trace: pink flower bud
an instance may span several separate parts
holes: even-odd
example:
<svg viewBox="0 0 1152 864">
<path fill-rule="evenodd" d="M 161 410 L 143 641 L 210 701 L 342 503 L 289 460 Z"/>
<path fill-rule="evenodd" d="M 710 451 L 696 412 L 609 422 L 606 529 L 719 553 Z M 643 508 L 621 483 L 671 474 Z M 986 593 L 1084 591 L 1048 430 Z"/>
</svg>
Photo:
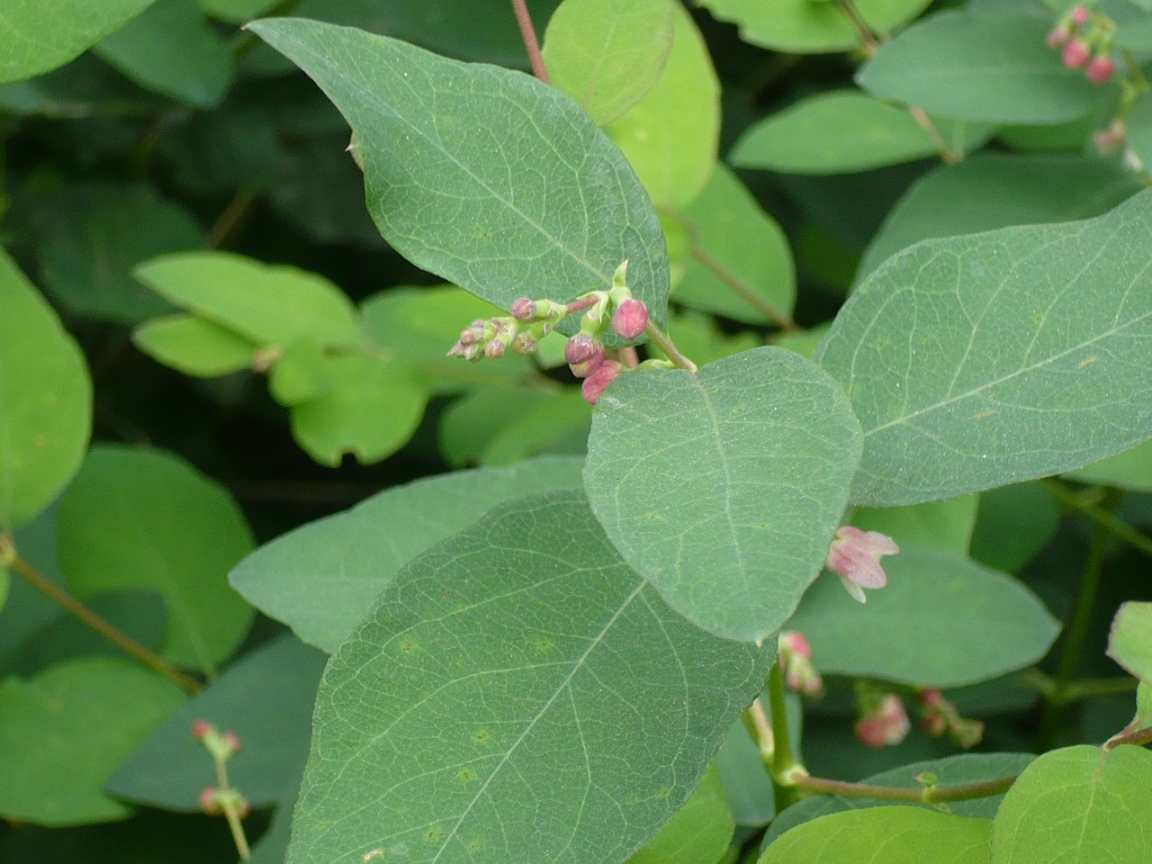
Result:
<svg viewBox="0 0 1152 864">
<path fill-rule="evenodd" d="M 595 405 L 608 387 L 616 378 L 622 369 L 621 363 L 611 360 L 604 360 L 584 381 L 582 385 L 582 396 L 588 403 Z"/>
<path fill-rule="evenodd" d="M 202 789 L 199 795 L 199 804 L 202 811 L 208 815 L 218 815 L 222 810 L 218 798 L 220 789 L 210 786 Z"/>
<path fill-rule="evenodd" d="M 1048 33 L 1047 39 L 1047 43 L 1050 48 L 1057 49 L 1061 48 L 1067 45 L 1071 37 L 1070 31 L 1066 28 L 1061 26 L 1057 26 Z"/>
<path fill-rule="evenodd" d="M 778 646 L 779 655 L 784 669 L 786 686 L 790 689 L 811 696 L 820 695 L 823 691 L 823 680 L 811 661 L 812 653 L 810 644 L 805 636 L 798 631 L 785 631 L 780 634 Z"/>
<path fill-rule="evenodd" d="M 811 646 L 805 635 L 799 631 L 782 631 L 779 636 L 779 651 L 786 656 L 798 656 L 810 660 L 812 656 Z"/>
<path fill-rule="evenodd" d="M 877 748 L 896 745 L 902 742 L 910 730 L 911 726 L 902 700 L 894 694 L 889 693 L 884 695 L 877 708 L 859 719 L 855 726 L 855 736 L 866 746 Z"/>
<path fill-rule="evenodd" d="M 213 725 L 205 719 L 197 719 L 192 726 L 192 734 L 195 740 L 202 743 L 208 735 L 211 734 L 214 729 Z"/>
<path fill-rule="evenodd" d="M 222 743 L 230 750 L 232 756 L 240 752 L 242 745 L 238 736 L 233 731 L 225 731 L 220 737 Z"/>
<path fill-rule="evenodd" d="M 875 531 L 863 531 L 853 526 L 843 526 L 837 532 L 830 546 L 826 561 L 826 567 L 841 577 L 842 582 L 851 596 L 859 602 L 867 602 L 862 588 L 877 589 L 886 586 L 886 575 L 880 564 L 880 557 L 899 553 L 899 547 L 890 537 Z"/>
<path fill-rule="evenodd" d="M 983 737 L 985 727 L 983 723 L 977 720 L 959 719 L 951 725 L 951 734 L 954 741 L 962 748 L 969 749 L 979 744 Z"/>
<path fill-rule="evenodd" d="M 1086 72 L 1086 76 L 1091 83 L 1098 85 L 1102 85 L 1108 82 L 1112 77 L 1115 71 L 1115 61 L 1109 56 L 1101 55 L 1092 59 L 1087 68 Z"/>
<path fill-rule="evenodd" d="M 529 355 L 535 352 L 538 347 L 538 342 L 527 332 L 521 332 L 514 337 L 510 346 L 515 353 L 521 355 Z"/>
<path fill-rule="evenodd" d="M 648 323 L 648 310 L 643 302 L 633 298 L 629 298 L 623 301 L 613 314 L 612 325 L 615 332 L 623 338 L 629 340 L 635 339 L 644 333 Z"/>
<path fill-rule="evenodd" d="M 1078 5 L 1072 9 L 1069 19 L 1075 26 L 1082 26 L 1088 23 L 1092 17 L 1091 12 L 1084 5 Z"/>
<path fill-rule="evenodd" d="M 1083 67 L 1088 61 L 1090 57 L 1090 51 L 1086 43 L 1079 39 L 1073 39 L 1066 44 L 1062 58 L 1063 64 L 1070 69 L 1077 69 Z"/>
<path fill-rule="evenodd" d="M 484 351 L 485 356 L 491 359 L 497 359 L 503 356 L 507 347 L 503 341 L 495 340 L 486 344 Z"/>
<path fill-rule="evenodd" d="M 537 303 L 526 297 L 522 297 L 515 300 L 512 305 L 510 311 L 511 315 L 518 320 L 529 321 L 533 320 L 537 313 Z"/>
<path fill-rule="evenodd" d="M 582 333 L 576 335 L 569 339 L 565 346 L 565 356 L 573 375 L 579 378 L 585 378 L 597 370 L 604 361 L 604 350 L 599 341 L 588 335 Z"/>
</svg>

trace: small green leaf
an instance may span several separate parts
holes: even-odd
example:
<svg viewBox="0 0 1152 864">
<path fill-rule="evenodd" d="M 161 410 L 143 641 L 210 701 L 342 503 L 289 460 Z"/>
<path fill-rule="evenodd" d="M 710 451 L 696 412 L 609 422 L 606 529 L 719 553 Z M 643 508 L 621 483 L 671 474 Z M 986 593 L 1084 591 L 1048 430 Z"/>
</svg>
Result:
<svg viewBox="0 0 1152 864">
<path fill-rule="evenodd" d="M 199 316 L 180 313 L 150 320 L 135 330 L 132 336 L 135 345 L 154 360 L 190 376 L 212 378 L 252 368 L 257 356 L 257 344 L 227 328 Z"/>
<path fill-rule="evenodd" d="M 306 337 L 290 343 L 284 348 L 272 369 L 269 379 L 269 387 L 273 396 L 280 404 L 291 407 L 321 397 L 330 390 L 332 383 L 328 373 L 328 366 L 322 347 L 313 340 Z"/>
<path fill-rule="evenodd" d="M 583 460 L 547 458 L 507 468 L 466 471 L 429 478 L 383 491 L 349 510 L 303 526 L 261 547 L 235 567 L 229 578 L 237 591 L 266 614 L 290 625 L 303 640 L 331 653 L 340 645 L 401 568 L 420 553 L 472 524 L 492 507 L 511 498 L 557 489 L 579 488 Z"/>
<path fill-rule="evenodd" d="M 962 10 L 943 11 L 916 23 L 882 46 L 858 72 L 857 83 L 875 96 L 917 106 L 930 113 L 950 118 L 986 123 L 1050 124 L 1073 119 L 1091 111 L 1102 93 L 1079 72 L 1064 68 L 1059 52 L 1051 50 L 1045 42 L 1051 23 L 1024 13 L 981 14 Z"/>
<path fill-rule="evenodd" d="M 852 515 L 851 524 L 863 530 L 880 532 L 891 537 L 902 547 L 909 545 L 935 548 L 962 556 L 967 556 L 976 520 L 979 496 L 971 495 L 949 500 L 894 508 L 857 508 Z"/>
<path fill-rule="evenodd" d="M 325 357 L 319 375 L 330 383 L 322 395 L 294 406 L 290 412 L 294 440 L 318 463 L 337 467 L 345 454 L 352 454 L 362 465 L 378 462 L 401 448 L 413 435 L 423 415 L 429 393 L 412 368 L 405 363 L 362 355 Z"/>
<path fill-rule="evenodd" d="M 780 322 L 790 317 L 795 301 L 795 273 L 788 241 L 778 224 L 765 213 L 748 190 L 726 166 L 718 162 L 708 183 L 696 198 L 676 215 L 689 239 L 684 262 L 684 273 L 674 292 L 674 299 L 686 305 L 748 323 Z"/>
<path fill-rule="evenodd" d="M 589 118 L 568 97 L 519 72 L 449 60 L 395 40 L 307 20 L 279 18 L 257 22 L 249 28 L 303 68 L 333 100 L 352 126 L 365 172 L 368 207 L 386 240 L 411 262 L 506 309 L 526 292 L 567 301 L 592 289 L 609 288 L 616 268 L 627 258 L 632 288 L 661 326 L 665 320 L 668 285 L 667 257 L 659 221 L 626 160 Z M 577 322 L 565 321 L 562 327 L 571 334 Z M 499 142 L 491 137 L 498 126 Z"/>
<path fill-rule="evenodd" d="M 811 0 L 773 0 L 770 6 L 759 0 L 701 0 L 701 4 L 710 10 L 718 19 L 736 24 L 740 27 L 740 36 L 749 43 L 778 51 L 793 53 L 817 53 L 847 51 L 860 47 L 860 33 L 836 2 L 815 2 Z M 929 4 L 930 0 L 855 0 L 854 5 L 873 32 L 884 35 L 915 17 Z"/>
<path fill-rule="evenodd" d="M 825 575 L 812 586 L 787 627 L 805 633 L 812 645 L 814 662 L 822 672 L 880 679 L 919 686 L 950 687 L 982 681 L 1035 662 L 1044 656 L 1059 632 L 1059 624 L 1034 594 L 1016 580 L 946 551 L 909 546 L 883 561 L 888 578 L 887 587 L 869 593 L 866 605 L 855 602 L 832 575 Z"/>
<path fill-rule="evenodd" d="M 326 660 L 325 655 L 287 635 L 241 658 L 163 723 L 122 763 L 104 787 L 108 792 L 129 801 L 181 812 L 199 812 L 199 791 L 217 782 L 211 755 L 190 734 L 195 720 L 206 719 L 221 731 L 234 731 L 242 743 L 242 750 L 228 764 L 229 781 L 255 809 L 273 804 L 292 790 L 307 757 L 315 695 Z"/>
<path fill-rule="evenodd" d="M 354 307 L 340 289 L 321 276 L 287 266 L 266 264 L 231 253 L 217 252 L 191 252 L 162 256 L 136 267 L 135 276 L 150 288 L 173 303 L 234 331 L 261 345 L 284 346 L 302 337 L 311 337 L 323 345 L 334 347 L 356 347 L 363 339 Z"/>
<path fill-rule="evenodd" d="M 101 791 L 104 783 L 119 763 L 138 746 L 154 726 L 179 706 L 184 696 L 175 685 L 129 661 L 104 657 L 80 659 L 54 666 L 30 681 L 10 677 L 0 685 L 0 812 L 5 818 L 51 826 L 76 825 L 127 818 L 132 810 Z"/>
<path fill-rule="evenodd" d="M 1143 681 L 1152 684 L 1152 603 L 1131 601 L 1122 604 L 1112 623 L 1107 654 L 1127 671 Z"/>
<path fill-rule="evenodd" d="M 0 533 L 32 519 L 58 495 L 79 468 L 87 446 L 91 425 L 92 387 L 81 350 L 65 331 L 56 315 L 3 250 L 0 249 L 0 384 Z"/>
<path fill-rule="evenodd" d="M 46 287 L 69 311 L 81 315 L 131 325 L 172 310 L 169 304 L 144 288 L 130 276 L 134 265 L 164 253 L 203 248 L 204 240 L 199 226 L 191 214 L 176 204 L 162 198 L 150 185 L 117 185 L 102 183 L 71 185 L 54 203 L 39 240 L 38 253 L 40 271 Z"/>
<path fill-rule="evenodd" d="M 728 849 L 735 827 L 730 809 L 725 798 L 719 772 L 713 764 L 685 805 L 661 831 L 645 846 L 628 859 L 628 864 L 716 864 Z"/>
<path fill-rule="evenodd" d="M 873 506 L 893 506 L 943 499 L 1077 468 L 1146 440 L 1152 427 L 1152 406 L 1145 373 L 1152 373 L 1152 279 L 1139 254 L 1149 241 L 1152 195 L 1144 191 L 1098 219 L 1078 223 L 1010 228 L 962 237 L 926 241 L 890 259 L 865 282 L 841 310 L 814 358 L 845 387 L 865 434 L 864 456 L 853 485 L 852 501 Z"/>
<path fill-rule="evenodd" d="M 127 25 L 95 46 L 94 53 L 139 85 L 195 107 L 212 108 L 221 103 L 231 83 L 232 75 L 232 55 L 227 41 L 212 28 L 195 0 L 158 0 Z"/>
<path fill-rule="evenodd" d="M 675 5 L 667 0 L 564 0 L 548 22 L 542 53 L 552 84 L 575 100 L 598 125 L 604 126 L 623 115 L 655 86 L 660 79 L 673 46 Z"/>
<path fill-rule="evenodd" d="M 102 0 L 96 3 L 91 0 L 6 0 L 0 11 L 0 30 L 3 34 L 3 48 L 0 52 L 0 84 L 37 76 L 65 64 L 139 14 L 151 4 L 153 0 Z"/>
<path fill-rule="evenodd" d="M 1069 477 L 1084 483 L 1108 485 L 1127 490 L 1142 492 L 1152 492 L 1152 441 L 1148 441 L 1133 448 L 1069 473 Z"/>
<path fill-rule="evenodd" d="M 861 862 L 883 861 L 887 864 L 918 864 L 933 860 L 947 860 L 949 864 L 988 864 L 988 847 L 992 831 L 992 820 L 954 816 L 915 807 L 885 806 L 831 814 L 803 824 L 787 832 L 772 844 L 760 858 L 757 864 L 857 864 Z"/>
<path fill-rule="evenodd" d="M 146 588 L 163 596 L 170 616 L 163 655 L 174 662 L 209 671 L 235 650 L 251 623 L 252 609 L 227 585 L 226 574 L 253 546 L 252 536 L 237 505 L 225 490 L 170 453 L 107 445 L 95 446 L 61 503 L 59 519 L 59 552 L 68 587 L 80 600 L 108 591 Z"/>
<path fill-rule="evenodd" d="M 1097 864 L 1103 860 L 1120 864 L 1143 864 L 1152 859 L 1152 837 L 1148 830 L 1147 814 L 1152 812 L 1152 752 L 1126 744 L 1110 750 L 1081 745 L 1044 753 L 1027 768 L 1007 794 L 995 819 L 991 849 L 993 864 Z"/>
<path fill-rule="evenodd" d="M 594 512 L 625 559 L 654 584 L 669 604 L 701 627 L 729 638 L 759 641 L 781 628 L 820 569 L 841 516 L 859 452 L 859 429 L 840 388 L 809 361 L 781 348 L 757 348 L 705 366 L 696 375 L 683 371 L 651 371 L 622 375 L 598 404 L 589 441 L 584 483 Z"/>
<path fill-rule="evenodd" d="M 703 776 L 726 730 L 761 687 L 774 652 L 709 636 L 665 606 L 650 586 L 618 557 L 578 492 L 561 492 L 512 501 L 410 563 L 382 593 L 366 619 L 330 661 L 318 697 L 311 754 L 297 808 L 289 859 L 294 864 L 358 860 L 376 850 L 403 850 L 408 862 L 537 861 L 553 860 L 621 862 L 651 838 L 675 815 Z M 542 801 L 548 804 L 547 831 L 540 819 Z"/>
<path fill-rule="evenodd" d="M 605 130 L 627 157 L 651 199 L 659 207 L 682 207 L 692 201 L 707 183 L 716 162 L 720 121 L 719 84 L 703 38 L 690 15 L 679 3 L 675 3 L 675 35 L 672 50 L 659 82 L 644 98 Z M 634 277 L 630 263 L 629 276 Z"/>
</svg>

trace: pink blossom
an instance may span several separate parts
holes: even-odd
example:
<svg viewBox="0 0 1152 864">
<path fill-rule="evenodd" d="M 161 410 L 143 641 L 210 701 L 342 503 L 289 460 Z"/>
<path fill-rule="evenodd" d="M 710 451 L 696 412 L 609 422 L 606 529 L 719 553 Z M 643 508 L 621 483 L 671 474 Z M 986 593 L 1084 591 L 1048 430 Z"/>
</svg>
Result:
<svg viewBox="0 0 1152 864">
<path fill-rule="evenodd" d="M 1077 69 L 1083 67 L 1088 61 L 1090 57 L 1090 51 L 1086 43 L 1079 39 L 1072 39 L 1065 48 L 1062 56 L 1063 64 L 1070 69 Z"/>
<path fill-rule="evenodd" d="M 896 694 L 885 694 L 876 708 L 859 719 L 855 726 L 855 736 L 868 747 L 878 748 L 900 744 L 907 735 L 911 727 L 903 702 Z"/>
<path fill-rule="evenodd" d="M 1090 62 L 1086 71 L 1086 76 L 1091 83 L 1101 85 L 1107 83 L 1112 77 L 1115 71 L 1115 61 L 1109 56 L 1102 55 L 1094 58 Z"/>
<path fill-rule="evenodd" d="M 900 548 L 889 536 L 873 531 L 863 531 L 853 526 L 843 526 L 837 532 L 830 546 L 825 565 L 830 571 L 839 575 L 846 589 L 853 598 L 862 603 L 867 602 L 862 588 L 876 589 L 885 587 L 887 579 L 879 560 L 882 556 L 897 554 Z"/>
</svg>

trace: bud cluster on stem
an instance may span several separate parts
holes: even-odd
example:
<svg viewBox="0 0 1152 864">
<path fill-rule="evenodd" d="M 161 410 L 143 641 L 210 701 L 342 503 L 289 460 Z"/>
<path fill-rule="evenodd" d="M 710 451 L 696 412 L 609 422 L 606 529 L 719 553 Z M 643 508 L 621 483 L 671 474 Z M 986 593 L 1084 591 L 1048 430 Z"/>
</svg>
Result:
<svg viewBox="0 0 1152 864">
<path fill-rule="evenodd" d="M 858 707 L 860 714 L 854 728 L 856 738 L 868 747 L 879 748 L 900 744 L 910 731 L 911 725 L 902 699 L 894 693 L 878 693 L 869 688 L 862 688 L 858 693 Z"/>
<path fill-rule="evenodd" d="M 940 736 L 946 733 L 962 748 L 969 749 L 981 741 L 984 733 L 984 725 L 981 721 L 962 718 L 954 704 L 944 698 L 942 693 L 935 689 L 926 689 L 919 692 L 918 699 L 921 717 L 921 728 L 929 735 Z"/>
<path fill-rule="evenodd" d="M 199 794 L 199 803 L 203 812 L 209 815 L 224 815 L 228 823 L 241 860 L 249 860 L 251 852 L 241 822 L 249 813 L 249 803 L 239 791 L 231 787 L 228 777 L 227 762 L 240 752 L 242 744 L 238 736 L 232 731 L 220 732 L 215 725 L 205 719 L 197 719 L 192 726 L 192 736 L 206 748 L 213 759 L 218 785 L 204 787 Z"/>
<path fill-rule="evenodd" d="M 1115 62 L 1111 55 L 1111 46 L 1116 24 L 1102 13 L 1093 12 L 1086 5 L 1078 4 L 1068 10 L 1049 33 L 1047 39 L 1048 46 L 1062 52 L 1062 63 L 1069 69 L 1085 69 L 1086 78 L 1094 84 L 1101 85 L 1107 83 L 1115 74 Z"/>
<path fill-rule="evenodd" d="M 784 670 L 785 684 L 789 689 L 814 697 L 822 695 L 824 687 L 823 679 L 812 663 L 812 652 L 810 644 L 804 634 L 798 631 L 782 631 L 779 636 L 778 653 Z"/>
</svg>

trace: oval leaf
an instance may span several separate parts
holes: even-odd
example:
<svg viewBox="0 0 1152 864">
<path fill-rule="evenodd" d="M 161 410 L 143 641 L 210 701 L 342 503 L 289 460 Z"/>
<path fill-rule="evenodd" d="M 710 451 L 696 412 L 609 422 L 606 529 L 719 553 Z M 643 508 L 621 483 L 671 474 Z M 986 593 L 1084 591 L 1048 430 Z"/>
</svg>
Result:
<svg viewBox="0 0 1152 864">
<path fill-rule="evenodd" d="M 1109 638 L 1108 655 L 1134 676 L 1152 684 L 1152 602 L 1141 602 L 1131 601 L 1122 604 L 1113 621 Z"/>
<path fill-rule="evenodd" d="M 1143 192 L 1098 219 L 1061 225 L 1008 228 L 971 236 L 927 241 L 891 258 L 872 275 L 841 310 L 814 358 L 846 388 L 864 431 L 864 456 L 851 491 L 854 503 L 891 506 L 943 499 L 1077 468 L 1147 440 L 1152 428 L 1152 281 L 1144 253 L 1152 239 L 1152 192 Z"/>
<path fill-rule="evenodd" d="M 195 315 L 177 314 L 150 320 L 132 333 L 133 343 L 142 351 L 157 361 L 188 375 L 199 377 L 216 377 L 252 368 L 259 348 L 257 344 L 227 328 Z"/>
<path fill-rule="evenodd" d="M 52 310 L 2 249 L 0 249 L 0 376 L 0 532 L 31 520 L 58 495 L 80 466 L 91 430 L 92 388 L 83 356 Z"/>
<path fill-rule="evenodd" d="M 567 301 L 592 289 L 611 288 L 613 272 L 627 258 L 634 294 L 647 303 L 657 322 L 664 322 L 669 281 L 667 255 L 659 219 L 625 159 L 582 110 L 566 96 L 519 72 L 445 59 L 402 42 L 356 30 L 306 20 L 279 18 L 255 23 L 249 27 L 308 73 L 343 113 L 355 132 L 356 148 L 365 171 L 368 207 L 385 239 L 410 261 L 504 308 L 526 293 Z"/>
<path fill-rule="evenodd" d="M 594 512 L 623 557 L 652 583 L 673 607 L 706 630 L 731 638 L 759 641 L 780 628 L 820 570 L 840 518 L 859 453 L 860 431 L 841 390 L 812 363 L 782 348 L 758 348 L 706 365 L 695 375 L 682 371 L 653 371 L 622 376 L 598 405 L 589 442 L 584 482 Z"/>
<path fill-rule="evenodd" d="M 663 604 L 652 588 L 619 558 L 577 492 L 563 492 L 511 502 L 409 564 L 387 588 L 365 621 L 330 661 L 318 696 L 313 745 L 295 817 L 290 864 L 313 864 L 402 854 L 410 864 L 503 861 L 621 862 L 659 831 L 696 787 L 728 726 L 761 688 L 773 652 L 713 637 L 692 626 Z"/>
</svg>

